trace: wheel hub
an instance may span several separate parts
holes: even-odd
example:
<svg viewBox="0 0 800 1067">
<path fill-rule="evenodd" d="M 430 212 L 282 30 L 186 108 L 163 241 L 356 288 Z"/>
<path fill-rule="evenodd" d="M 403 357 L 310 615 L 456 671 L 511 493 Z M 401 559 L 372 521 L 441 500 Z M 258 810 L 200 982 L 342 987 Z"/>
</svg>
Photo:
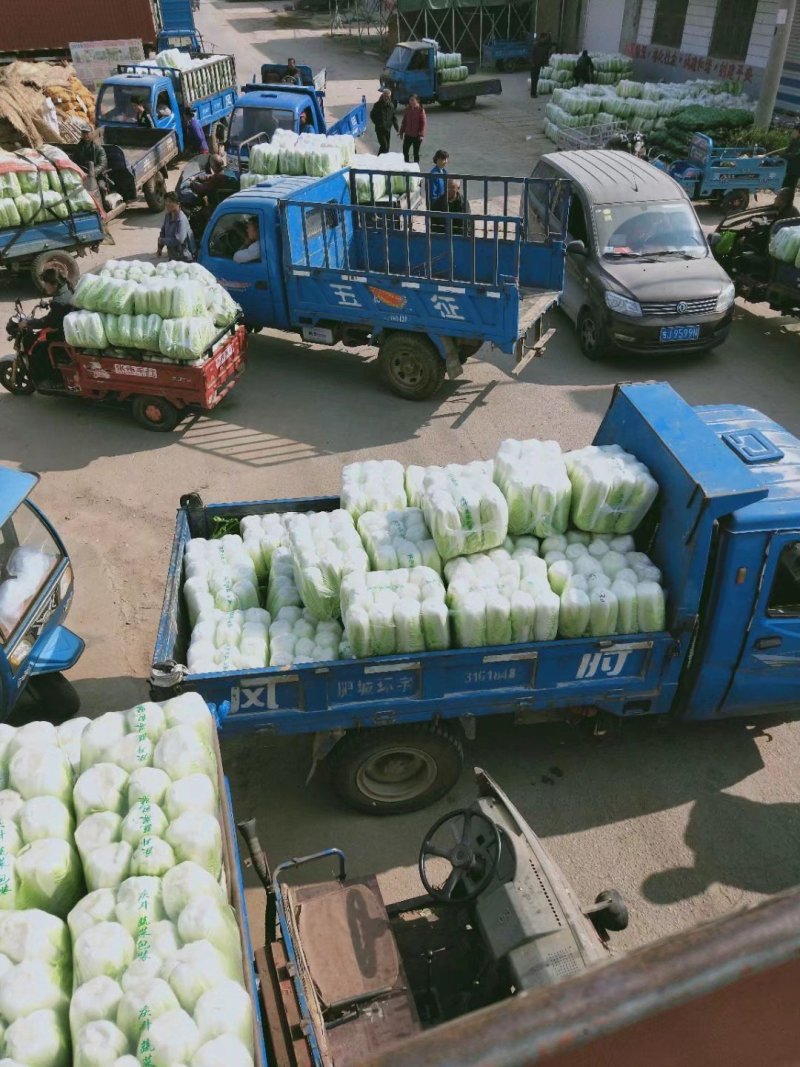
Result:
<svg viewBox="0 0 800 1067">
<path fill-rule="evenodd" d="M 406 385 L 410 387 L 416 386 L 419 382 L 422 376 L 422 368 L 419 360 L 410 354 L 395 357 L 393 361 L 393 367 L 396 377 Z"/>
<path fill-rule="evenodd" d="M 158 423 L 163 422 L 163 416 L 161 411 L 157 405 L 153 404 L 148 404 L 144 410 L 146 416 L 151 422 Z"/>
<path fill-rule="evenodd" d="M 397 802 L 412 799 L 427 790 L 436 778 L 437 770 L 435 762 L 426 752 L 407 749 L 395 749 L 377 754 L 363 764 L 356 775 L 360 791 L 372 800 L 383 802 L 390 800 Z"/>
</svg>

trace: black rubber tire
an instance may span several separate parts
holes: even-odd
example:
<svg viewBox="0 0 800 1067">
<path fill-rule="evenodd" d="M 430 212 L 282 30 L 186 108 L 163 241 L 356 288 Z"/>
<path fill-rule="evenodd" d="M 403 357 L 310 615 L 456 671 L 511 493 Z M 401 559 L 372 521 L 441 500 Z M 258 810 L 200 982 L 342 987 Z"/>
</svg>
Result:
<svg viewBox="0 0 800 1067">
<path fill-rule="evenodd" d="M 454 106 L 457 111 L 466 112 L 471 111 L 475 106 L 478 99 L 474 96 L 470 96 L 461 98 L 454 101 Z"/>
<path fill-rule="evenodd" d="M 152 212 L 159 212 L 165 210 L 166 198 L 166 183 L 163 175 L 159 172 L 145 183 L 142 190 L 145 201 Z"/>
<path fill-rule="evenodd" d="M 336 744 L 328 759 L 332 783 L 339 796 L 351 807 L 370 814 L 399 814 L 423 809 L 441 798 L 456 785 L 463 767 L 463 749 L 459 737 L 444 724 L 426 723 L 403 726 L 379 727 L 350 732 Z M 412 778 L 403 788 L 403 780 L 391 781 L 392 758 L 402 772 L 404 760 Z"/>
<path fill-rule="evenodd" d="M 596 313 L 590 308 L 586 307 L 579 314 L 577 325 L 577 331 L 579 344 L 582 354 L 591 361 L 601 361 L 607 353 L 608 345 L 602 326 L 599 322 Z"/>
<path fill-rule="evenodd" d="M 726 216 L 732 214 L 747 210 L 750 202 L 750 193 L 745 189 L 734 189 L 727 193 L 722 199 L 721 204 L 721 208 Z"/>
<path fill-rule="evenodd" d="M 13 377 L 14 371 L 14 364 L 4 364 L 0 369 L 0 385 L 10 393 L 14 395 L 26 396 L 31 395 L 37 390 L 27 370 L 21 372 L 18 370 L 16 378 Z"/>
<path fill-rule="evenodd" d="M 590 917 L 598 929 L 611 932 L 619 932 L 625 930 L 629 923 L 629 916 L 627 907 L 621 895 L 617 890 L 611 889 L 602 891 L 596 898 L 595 903 L 605 903 L 603 910 L 592 913 Z"/>
<path fill-rule="evenodd" d="M 516 72 L 519 68 L 521 60 L 513 59 L 508 59 L 501 62 L 500 67 L 501 72 L 510 73 Z"/>
<path fill-rule="evenodd" d="M 69 681 L 60 673 L 55 672 L 31 677 L 27 684 L 27 689 L 39 706 L 42 718 L 54 723 L 60 723 L 77 715 L 80 707 L 80 700 L 77 692 Z"/>
<path fill-rule="evenodd" d="M 41 278 L 42 272 L 48 268 L 54 268 L 62 274 L 74 290 L 80 278 L 80 269 L 75 257 L 62 250 L 53 250 L 40 253 L 33 261 L 30 268 L 31 277 L 38 290 L 43 293 L 44 287 Z"/>
<path fill-rule="evenodd" d="M 381 375 L 388 386 L 396 395 L 409 400 L 424 400 L 434 395 L 443 382 L 445 374 L 445 364 L 432 342 L 425 335 L 403 331 L 397 331 L 388 335 L 380 346 L 378 362 Z"/>
<path fill-rule="evenodd" d="M 168 432 L 174 429 L 182 419 L 182 413 L 168 401 L 163 398 L 154 396 L 138 396 L 133 399 L 132 411 L 134 419 L 143 427 L 152 431 L 161 432 Z"/>
<path fill-rule="evenodd" d="M 447 109 L 452 107 L 455 102 L 451 100 L 446 101 L 439 101 L 439 106 L 442 108 Z"/>
</svg>

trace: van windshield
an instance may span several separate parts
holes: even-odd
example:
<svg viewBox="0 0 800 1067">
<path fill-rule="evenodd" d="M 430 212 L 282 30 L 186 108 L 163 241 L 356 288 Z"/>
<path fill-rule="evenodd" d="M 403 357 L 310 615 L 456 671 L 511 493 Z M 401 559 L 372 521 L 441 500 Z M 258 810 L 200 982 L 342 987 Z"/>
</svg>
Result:
<svg viewBox="0 0 800 1067">
<path fill-rule="evenodd" d="M 694 212 L 688 204 L 680 202 L 606 205 L 593 208 L 598 248 L 603 256 L 609 258 L 676 256 L 684 258 L 704 258 L 707 254 L 707 244 Z"/>
<path fill-rule="evenodd" d="M 290 110 L 266 107 L 238 107 L 233 112 L 229 129 L 228 142 L 232 145 L 238 145 L 261 133 L 266 134 L 267 140 L 271 140 L 272 136 L 278 128 L 289 130 L 294 129 L 294 112 Z"/>
</svg>

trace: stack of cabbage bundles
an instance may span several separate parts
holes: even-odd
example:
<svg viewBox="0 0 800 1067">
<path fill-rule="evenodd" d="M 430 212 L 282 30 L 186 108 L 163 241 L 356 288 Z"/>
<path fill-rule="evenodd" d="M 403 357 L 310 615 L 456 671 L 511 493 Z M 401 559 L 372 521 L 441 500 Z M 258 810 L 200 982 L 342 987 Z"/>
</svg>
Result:
<svg viewBox="0 0 800 1067">
<path fill-rule="evenodd" d="M 97 212 L 98 208 L 90 194 L 84 189 L 82 171 L 56 146 L 44 145 L 40 150 L 27 149 L 12 153 L 0 149 L 0 229 L 11 228 L 58 219 L 68 219 L 71 215 L 89 212 Z"/>
<path fill-rule="evenodd" d="M 800 266 L 800 225 L 788 225 L 782 227 L 775 232 L 770 239 L 769 246 L 769 255 L 776 260 L 796 266 Z"/>
<path fill-rule="evenodd" d="M 402 154 L 389 152 L 377 156 L 369 154 L 358 155 L 357 170 L 355 175 L 356 199 L 358 204 L 369 204 L 388 195 L 400 196 L 404 194 L 409 196 L 417 192 L 422 180 L 411 176 L 420 172 L 419 163 L 406 162 Z M 369 173 L 358 173 L 363 170 Z"/>
<path fill-rule="evenodd" d="M 249 173 L 240 176 L 240 187 L 246 188 L 271 175 L 304 175 L 320 177 L 330 174 L 350 165 L 355 155 L 355 138 L 350 134 L 330 135 L 307 133 L 296 134 L 290 130 L 276 129 L 270 143 L 258 143 L 249 150 Z"/>
<path fill-rule="evenodd" d="M 49 723 L 31 723 L 19 729 L 0 726 L 0 775 L 7 786 L 0 795 L 0 1052 L 9 1067 L 139 1067 L 147 1061 L 165 1067 L 253 1067 L 253 1010 L 243 982 L 240 931 L 228 901 L 223 864 L 213 720 L 203 700 L 194 693 L 158 705 L 150 703 L 94 720 L 74 719 L 56 728 Z"/>
<path fill-rule="evenodd" d="M 89 273 L 80 278 L 72 302 L 78 310 L 66 315 L 64 329 L 66 341 L 77 348 L 96 350 L 111 348 L 132 349 L 145 353 L 157 353 L 156 361 L 199 362 L 220 330 L 231 325 L 239 312 L 238 306 L 209 272 L 199 264 L 166 262 L 155 264 L 144 261 L 112 261 L 105 264 L 97 274 Z"/>
</svg>

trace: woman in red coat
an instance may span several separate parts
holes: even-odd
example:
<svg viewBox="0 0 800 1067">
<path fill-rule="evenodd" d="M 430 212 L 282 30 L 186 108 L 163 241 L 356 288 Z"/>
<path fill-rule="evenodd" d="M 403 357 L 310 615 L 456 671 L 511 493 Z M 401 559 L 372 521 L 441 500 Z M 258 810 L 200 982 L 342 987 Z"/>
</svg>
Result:
<svg viewBox="0 0 800 1067">
<path fill-rule="evenodd" d="M 421 144 L 426 132 L 426 114 L 416 95 L 411 95 L 403 115 L 399 131 L 403 139 L 403 154 L 406 162 L 410 162 L 410 156 L 413 149 L 413 161 L 419 164 Z"/>
</svg>

